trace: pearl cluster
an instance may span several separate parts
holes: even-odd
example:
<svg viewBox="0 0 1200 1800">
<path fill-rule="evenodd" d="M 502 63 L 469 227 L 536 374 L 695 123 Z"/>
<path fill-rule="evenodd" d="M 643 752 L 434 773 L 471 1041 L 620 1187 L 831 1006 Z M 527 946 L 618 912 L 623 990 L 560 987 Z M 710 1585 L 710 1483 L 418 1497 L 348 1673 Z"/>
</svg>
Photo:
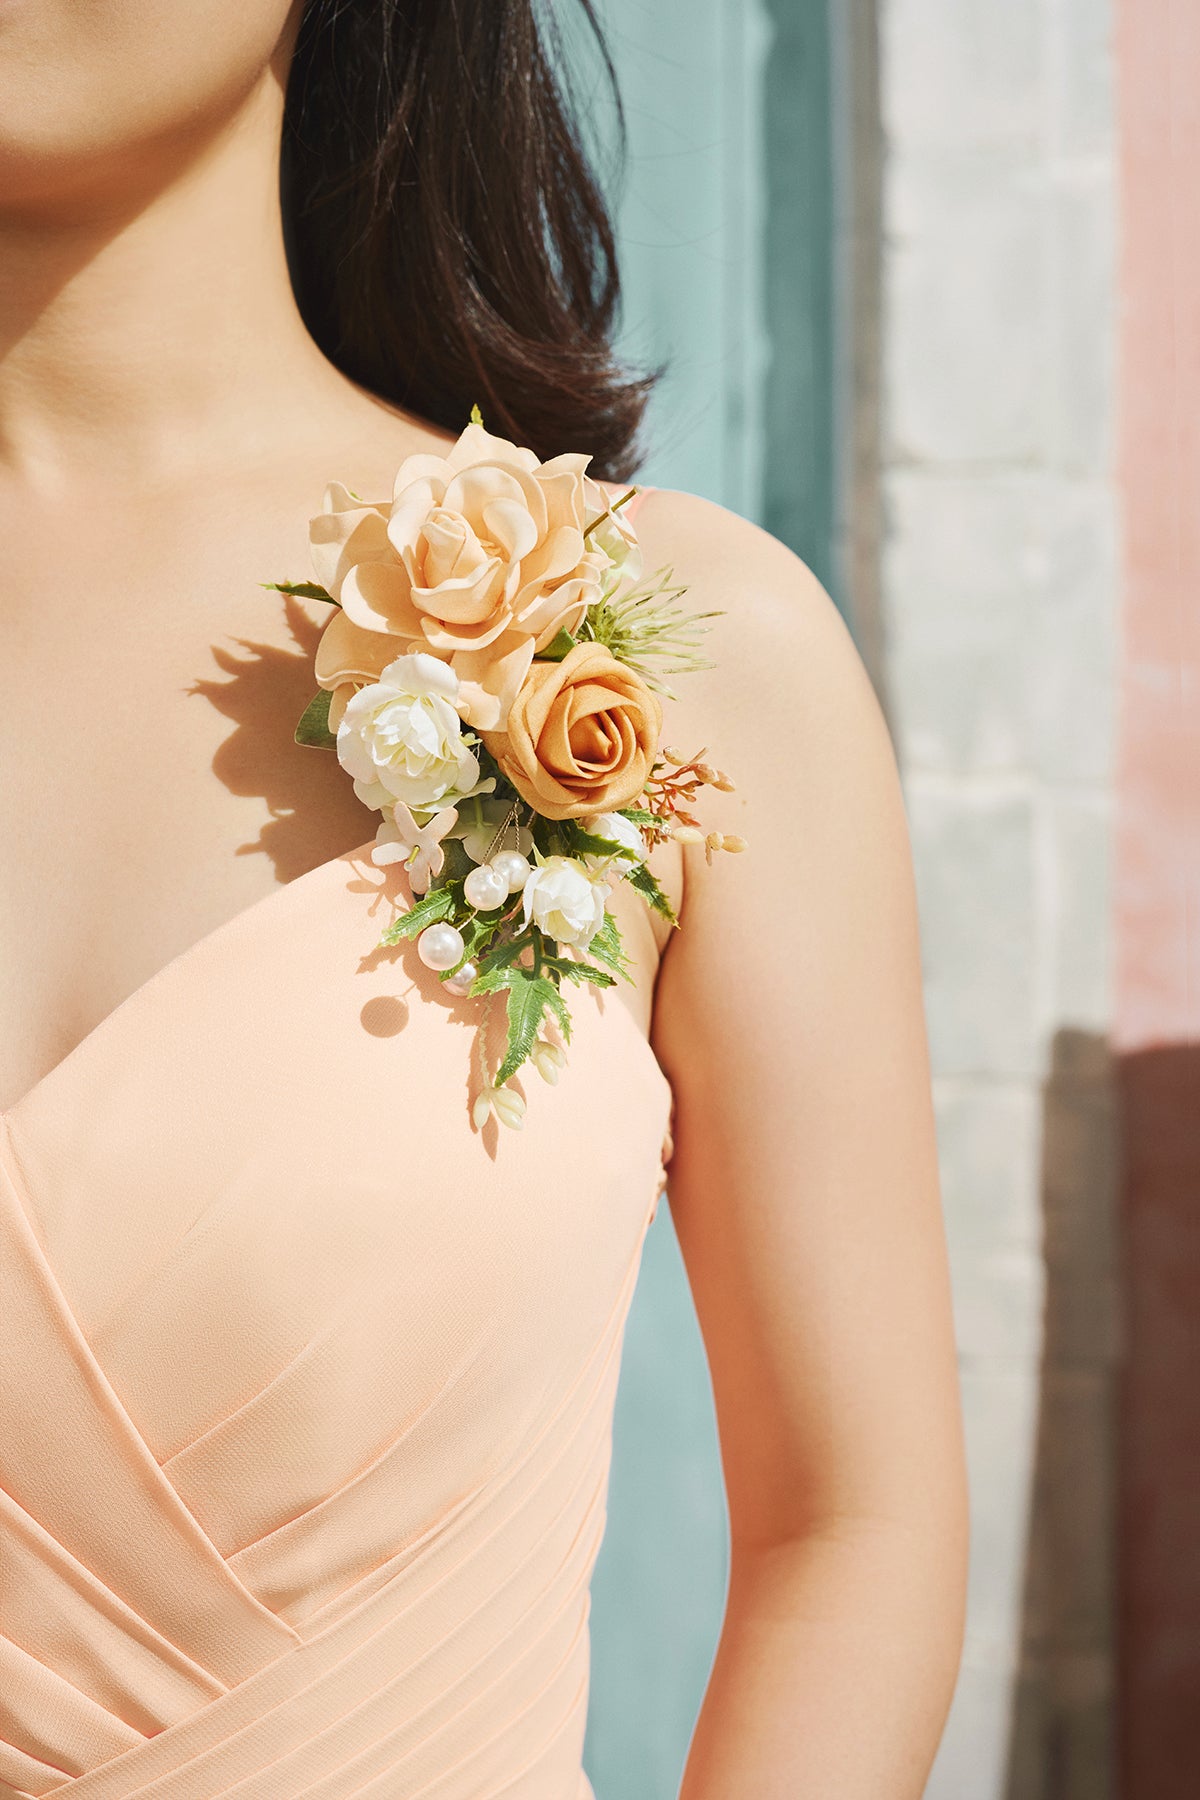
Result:
<svg viewBox="0 0 1200 1800">
<path fill-rule="evenodd" d="M 532 871 L 528 859 L 517 850 L 502 850 L 487 863 L 482 863 L 471 869 L 464 882 L 464 898 L 473 909 L 480 912 L 494 911 L 512 895 L 521 892 Z M 426 967 L 438 972 L 456 968 L 464 955 L 465 943 L 461 931 L 444 920 L 426 927 L 417 940 L 418 955 Z M 457 997 L 466 996 L 478 971 L 473 963 L 467 962 L 442 984 L 446 990 Z"/>
</svg>

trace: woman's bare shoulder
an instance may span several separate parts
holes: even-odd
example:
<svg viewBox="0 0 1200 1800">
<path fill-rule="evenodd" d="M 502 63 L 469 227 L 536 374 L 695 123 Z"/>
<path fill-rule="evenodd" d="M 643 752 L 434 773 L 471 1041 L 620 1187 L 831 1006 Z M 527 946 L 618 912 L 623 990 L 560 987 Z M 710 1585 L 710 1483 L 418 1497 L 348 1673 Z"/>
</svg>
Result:
<svg viewBox="0 0 1200 1800">
<path fill-rule="evenodd" d="M 644 493 L 635 518 L 648 573 L 666 567 L 687 590 L 680 603 L 685 609 L 715 614 L 705 621 L 704 654 L 711 667 L 678 678 L 672 723 L 709 737 L 715 748 L 719 733 L 731 742 L 747 733 L 756 739 L 765 720 L 799 775 L 808 762 L 805 749 L 828 751 L 840 740 L 869 738 L 885 765 L 891 761 L 891 745 L 878 698 L 850 627 L 822 582 L 800 556 L 765 529 L 714 501 L 680 490 L 654 488 Z"/>
</svg>

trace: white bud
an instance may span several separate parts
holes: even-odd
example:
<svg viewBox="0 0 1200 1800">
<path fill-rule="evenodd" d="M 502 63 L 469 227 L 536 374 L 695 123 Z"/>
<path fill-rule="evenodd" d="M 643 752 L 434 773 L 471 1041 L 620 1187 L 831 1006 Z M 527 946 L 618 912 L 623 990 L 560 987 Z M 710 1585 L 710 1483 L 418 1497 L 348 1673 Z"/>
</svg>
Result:
<svg viewBox="0 0 1200 1800">
<path fill-rule="evenodd" d="M 514 1089 L 506 1085 L 494 1091 L 493 1106 L 496 1113 L 501 1122 L 511 1129 L 520 1129 L 523 1125 L 526 1108 L 524 1098 Z"/>
<path fill-rule="evenodd" d="M 522 1129 L 526 1107 L 525 1100 L 517 1090 L 505 1084 L 499 1087 L 489 1085 L 482 1090 L 473 1106 L 472 1115 L 477 1128 L 483 1129 L 492 1113 L 509 1129 Z"/>
<path fill-rule="evenodd" d="M 531 1059 L 540 1076 L 550 1085 L 556 1085 L 560 1074 L 566 1063 L 566 1056 L 561 1047 L 540 1037 L 535 1043 L 531 1052 Z"/>
</svg>

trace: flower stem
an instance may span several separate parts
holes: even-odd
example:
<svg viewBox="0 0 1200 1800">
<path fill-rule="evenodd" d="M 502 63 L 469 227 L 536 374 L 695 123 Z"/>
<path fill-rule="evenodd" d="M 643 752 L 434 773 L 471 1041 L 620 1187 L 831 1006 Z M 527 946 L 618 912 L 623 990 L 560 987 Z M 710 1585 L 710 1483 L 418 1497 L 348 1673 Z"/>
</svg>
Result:
<svg viewBox="0 0 1200 1800">
<path fill-rule="evenodd" d="M 639 490 L 635 484 L 585 526 L 583 534 L 585 541 L 594 529 L 602 523 L 604 519 L 610 516 L 631 500 Z"/>
</svg>

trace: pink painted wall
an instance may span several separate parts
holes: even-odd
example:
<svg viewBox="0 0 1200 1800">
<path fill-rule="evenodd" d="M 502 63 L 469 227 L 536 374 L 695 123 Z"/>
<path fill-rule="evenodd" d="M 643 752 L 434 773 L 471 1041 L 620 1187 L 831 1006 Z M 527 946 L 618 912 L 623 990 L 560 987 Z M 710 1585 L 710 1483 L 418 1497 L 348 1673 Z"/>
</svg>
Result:
<svg viewBox="0 0 1200 1800">
<path fill-rule="evenodd" d="M 1123 1102 L 1125 1351 L 1120 1410 L 1119 1741 L 1123 1800 L 1193 1800 L 1200 1791 L 1200 0 L 1117 0 L 1123 310 L 1120 333 L 1120 451 L 1125 567 L 1115 863 L 1116 986 L 1114 1032 Z"/>
</svg>

